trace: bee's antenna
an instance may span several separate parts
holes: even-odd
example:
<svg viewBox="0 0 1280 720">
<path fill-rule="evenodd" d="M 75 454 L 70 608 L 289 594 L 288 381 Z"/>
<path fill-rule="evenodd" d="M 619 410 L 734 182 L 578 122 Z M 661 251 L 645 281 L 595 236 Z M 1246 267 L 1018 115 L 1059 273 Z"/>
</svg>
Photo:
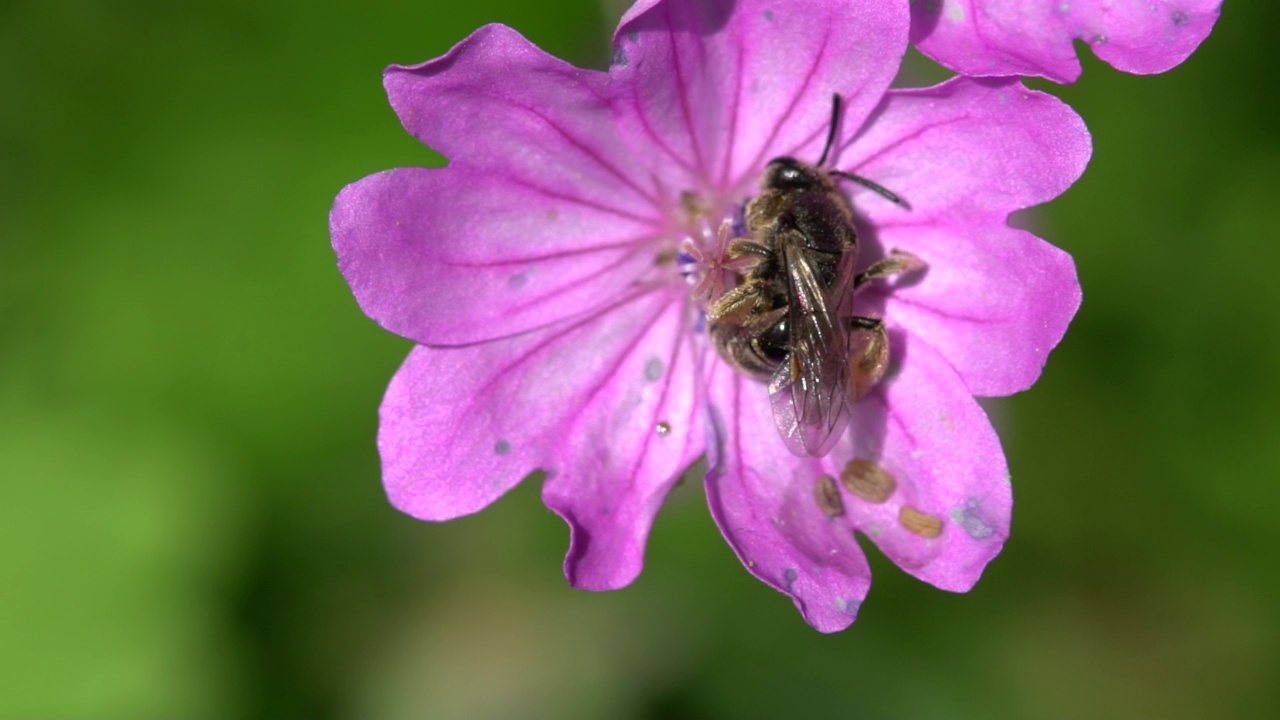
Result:
<svg viewBox="0 0 1280 720">
<path fill-rule="evenodd" d="M 833 94 L 832 107 L 832 113 L 826 142 L 820 158 L 817 163 L 817 167 L 823 166 L 834 143 L 836 137 L 841 107 L 841 98 L 839 94 Z"/>
<path fill-rule="evenodd" d="M 910 206 L 903 200 L 893 192 L 874 182 L 865 178 L 849 173 L 837 170 L 829 170 L 828 173 L 854 182 L 864 187 L 873 191 L 887 199 L 891 202 L 909 210 Z"/>
</svg>

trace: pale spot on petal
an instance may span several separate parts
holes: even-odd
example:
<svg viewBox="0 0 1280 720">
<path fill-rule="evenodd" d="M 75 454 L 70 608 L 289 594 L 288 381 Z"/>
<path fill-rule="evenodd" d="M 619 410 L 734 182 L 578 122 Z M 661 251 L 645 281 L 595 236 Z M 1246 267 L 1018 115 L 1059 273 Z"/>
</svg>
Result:
<svg viewBox="0 0 1280 720">
<path fill-rule="evenodd" d="M 662 375 L 664 367 L 662 359 L 655 357 L 651 357 L 645 364 L 643 372 L 646 379 L 650 381 L 657 381 Z"/>
<path fill-rule="evenodd" d="M 988 538 L 994 533 L 994 529 L 979 513 L 980 507 L 976 500 L 970 499 L 965 504 L 953 508 L 950 513 L 952 520 L 958 525 L 972 538 L 976 540 L 982 540 Z"/>
</svg>

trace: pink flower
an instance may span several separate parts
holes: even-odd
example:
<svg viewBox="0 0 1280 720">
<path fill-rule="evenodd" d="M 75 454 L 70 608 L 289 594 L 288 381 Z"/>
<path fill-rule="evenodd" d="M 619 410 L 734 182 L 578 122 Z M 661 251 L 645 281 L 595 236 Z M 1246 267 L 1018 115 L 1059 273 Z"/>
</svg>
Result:
<svg viewBox="0 0 1280 720">
<path fill-rule="evenodd" d="M 419 519 L 444 520 L 482 510 L 537 467 L 546 470 L 543 499 L 572 529 L 564 571 L 573 586 L 600 591 L 625 586 L 640 573 L 647 534 L 664 498 L 691 462 L 708 452 L 707 496 L 715 521 L 750 572 L 793 598 L 808 622 L 824 632 L 850 625 L 871 581 L 853 532 L 861 531 L 907 571 L 945 590 L 970 588 L 1009 532 L 1011 498 L 1005 459 L 989 421 L 973 395 L 1005 395 L 1030 387 L 1079 305 L 1079 289 L 1069 255 L 1005 221 L 1010 212 L 1054 198 L 1078 178 L 1090 154 L 1090 139 L 1080 119 L 1060 101 L 1010 81 L 955 80 L 927 90 L 887 90 L 906 48 L 909 21 L 906 4 L 784 0 L 643 0 L 622 17 L 609 72 L 578 69 L 545 54 L 505 26 L 485 26 L 436 61 L 386 71 L 390 102 L 410 133 L 451 160 L 443 169 L 391 169 L 347 186 L 335 201 L 330 228 L 341 271 L 364 311 L 388 329 L 419 343 L 391 382 L 382 406 L 379 439 L 385 487 L 394 506 Z M 733 370 L 710 346 L 705 329 L 706 265 L 720 259 L 716 229 L 758 191 L 764 164 L 781 154 L 817 162 L 837 92 L 845 103 L 832 166 L 876 180 L 906 199 L 910 210 L 849 183 L 862 250 L 860 268 L 897 247 L 926 261 L 927 272 L 867 287 L 854 310 L 883 317 L 890 331 L 891 367 L 884 381 L 854 408 L 850 429 L 826 457 L 800 458 L 788 451 L 774 423 L 766 386 Z"/>
<path fill-rule="evenodd" d="M 1162 73 L 1182 63 L 1209 34 L 1219 16 L 1223 0 L 912 0 L 912 40 L 921 52 L 946 67 L 967 76 L 1041 76 L 1062 84 L 1076 81 L 1082 70 L 1072 41 L 1080 40 L 1089 44 L 1097 56 L 1119 70 L 1137 74 Z"/>
</svg>

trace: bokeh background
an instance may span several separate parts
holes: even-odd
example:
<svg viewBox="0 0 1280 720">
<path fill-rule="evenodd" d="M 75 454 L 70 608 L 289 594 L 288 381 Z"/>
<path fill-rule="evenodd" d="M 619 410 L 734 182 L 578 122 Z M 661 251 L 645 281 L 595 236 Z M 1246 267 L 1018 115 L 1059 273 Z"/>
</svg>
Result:
<svg viewBox="0 0 1280 720">
<path fill-rule="evenodd" d="M 1279 57 L 1272 48 L 1280 4 L 1234 0 L 1199 53 L 1167 75 L 1140 78 L 1115 72 L 1086 53 L 1083 81 L 1056 91 L 1082 113 L 1095 135 L 1095 159 L 1080 183 L 1028 221 L 1075 256 L 1085 290 L 1083 308 L 1035 389 L 995 404 L 1018 498 L 1013 538 L 972 594 L 952 596 L 910 579 L 869 548 L 877 582 L 853 629 L 827 637 L 808 629 L 788 600 L 749 577 L 717 534 L 695 481 L 678 488 L 656 522 L 644 575 L 628 590 L 599 595 L 568 589 L 559 570 L 568 534 L 527 482 L 481 514 L 446 524 L 420 524 L 391 510 L 381 491 L 374 441 L 380 393 L 410 346 L 364 319 L 336 270 L 325 223 L 332 198 L 345 183 L 386 167 L 440 162 L 400 129 L 379 85 L 383 65 L 435 57 L 483 22 L 503 21 L 568 60 L 603 68 L 619 8 L 590 0 L 530 0 L 168 3 L 157 0 L 0 1 L 0 467 L 0 717 L 11 718 L 960 718 L 1260 718 L 1280 715 L 1280 213 Z M 912 77 L 929 81 L 944 74 L 916 58 Z"/>
</svg>

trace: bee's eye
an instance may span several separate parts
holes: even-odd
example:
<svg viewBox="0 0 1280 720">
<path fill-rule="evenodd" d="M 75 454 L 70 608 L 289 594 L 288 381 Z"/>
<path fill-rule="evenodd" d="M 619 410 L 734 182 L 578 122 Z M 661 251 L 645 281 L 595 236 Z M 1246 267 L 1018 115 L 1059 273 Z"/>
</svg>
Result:
<svg viewBox="0 0 1280 720">
<path fill-rule="evenodd" d="M 778 181 L 782 184 L 791 185 L 798 184 L 802 178 L 802 174 L 798 168 L 792 167 L 782 167 L 777 175 Z"/>
<path fill-rule="evenodd" d="M 802 165 L 793 159 L 784 157 L 776 159 L 772 162 L 766 175 L 766 184 L 769 188 L 781 190 L 800 190 L 807 189 L 812 186 L 813 182 L 810 175 Z"/>
</svg>

